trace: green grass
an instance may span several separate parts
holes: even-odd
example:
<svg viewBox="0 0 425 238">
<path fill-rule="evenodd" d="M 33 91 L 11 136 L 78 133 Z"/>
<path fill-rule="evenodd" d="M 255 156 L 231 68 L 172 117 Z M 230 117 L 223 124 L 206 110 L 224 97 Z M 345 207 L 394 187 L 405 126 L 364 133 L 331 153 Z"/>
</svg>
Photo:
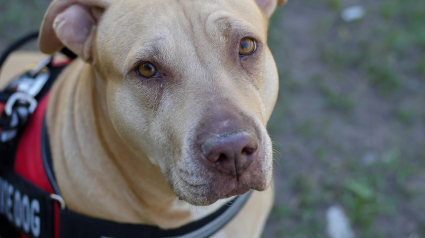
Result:
<svg viewBox="0 0 425 238">
<path fill-rule="evenodd" d="M 3 50 L 6 46 L 8 44 L 22 36 L 28 33 L 39 29 L 42 19 L 49 3 L 49 1 L 43 0 L 30 1 L 24 0 L 15 0 L 13 1 L 2 1 L 0 8 L 0 29 L 1 35 L 0 46 L 0 50 Z"/>
<path fill-rule="evenodd" d="M 407 125 L 411 125 L 416 119 L 417 117 L 417 113 L 414 111 L 404 110 L 400 110 L 396 112 L 396 118 L 402 123 Z"/>
<path fill-rule="evenodd" d="M 326 88 L 322 90 L 322 92 L 325 100 L 325 104 L 328 109 L 341 111 L 346 112 L 350 111 L 354 108 L 354 103 L 352 99 L 350 99 L 347 95 L 340 93 L 338 93 L 328 88 Z"/>
<path fill-rule="evenodd" d="M 402 155 L 392 151 L 388 151 L 381 156 L 378 162 L 372 165 L 363 165 L 355 162 L 346 164 L 349 168 L 344 180 L 338 181 L 329 178 L 315 179 L 307 175 L 297 176 L 291 181 L 291 189 L 296 199 L 296 208 L 279 205 L 275 205 L 272 212 L 273 216 L 284 217 L 288 221 L 299 223 L 295 228 L 288 230 L 287 226 L 277 230 L 277 237 L 294 237 L 303 229 L 305 237 L 323 237 L 325 225 L 324 220 L 316 220 L 322 208 L 322 204 L 332 204 L 332 201 L 338 201 L 345 209 L 353 225 L 361 236 L 365 238 L 385 237 L 382 231 L 376 228 L 376 222 L 380 217 L 387 216 L 397 216 L 398 210 L 397 208 L 404 197 L 408 197 L 408 193 L 403 185 L 415 169 L 412 165 L 404 165 L 401 160 Z M 335 174 L 329 174 L 329 176 L 337 176 L 338 170 Z M 391 196 L 388 196 L 389 193 L 395 193 Z"/>
<path fill-rule="evenodd" d="M 329 6 L 332 10 L 337 11 L 339 11 L 341 9 L 342 5 L 342 1 L 340 0 L 330 0 L 329 2 Z"/>
<path fill-rule="evenodd" d="M 420 59 L 419 59 L 416 66 L 416 70 L 418 71 L 419 76 L 424 84 L 425 84 L 425 57 L 424 57 Z M 425 55 L 425 50 L 423 51 L 424 53 Z"/>
<path fill-rule="evenodd" d="M 367 72 L 366 70 L 367 78 L 368 82 L 382 95 L 386 97 L 389 97 L 394 94 L 398 92 L 402 86 L 402 82 L 397 74 L 393 69 L 393 65 L 390 63 L 384 64 L 386 63 L 372 63 L 367 66 Z"/>
<path fill-rule="evenodd" d="M 383 1 L 381 4 L 380 11 L 379 9 L 379 14 L 382 18 L 386 20 L 390 20 L 394 18 L 397 15 L 399 7 L 399 3 L 396 1 Z"/>
<path fill-rule="evenodd" d="M 325 227 L 325 223 L 317 219 L 316 209 L 322 199 L 322 194 L 317 188 L 315 181 L 307 179 L 303 177 L 297 177 L 292 182 L 291 187 L 296 196 L 298 209 L 291 207 L 284 206 L 276 204 L 272 210 L 272 216 L 285 217 L 299 225 L 293 229 L 289 229 L 282 227 L 276 230 L 275 233 L 277 237 L 315 237 L 320 238 L 325 236 L 323 235 Z"/>
<path fill-rule="evenodd" d="M 424 10 L 425 4 L 420 1 L 381 1 L 379 9 L 379 20 L 375 20 L 375 24 L 366 23 L 346 24 L 339 21 L 341 20 L 336 21 L 336 29 L 332 28 L 327 32 L 329 35 L 319 46 L 322 51 L 322 57 L 327 64 L 338 71 L 343 71 L 348 68 L 356 69 L 377 92 L 383 98 L 393 98 L 401 91 L 405 89 L 405 75 L 420 77 L 423 83 L 425 76 L 425 65 L 423 56 L 425 51 L 425 32 L 424 27 L 425 17 Z M 331 9 L 338 9 L 338 4 L 330 1 Z M 374 36 L 372 38 L 364 37 L 368 35 Z M 369 24 L 368 28 L 364 28 L 365 24 Z M 414 53 L 419 57 L 411 57 Z M 371 16 L 375 18 L 378 16 Z"/>
<path fill-rule="evenodd" d="M 295 206 L 286 206 L 281 204 L 277 204 L 273 207 L 272 216 L 280 218 L 282 223 L 293 223 L 298 224 L 292 227 L 283 225 L 275 231 L 277 237 L 324 237 L 326 222 L 317 218 L 327 206 L 323 207 L 323 204 L 327 204 L 340 203 L 346 211 L 352 223 L 353 227 L 357 230 L 360 237 L 369 238 L 386 237 L 380 229 L 376 229 L 376 222 L 381 217 L 388 217 L 397 216 L 398 212 L 398 207 L 405 197 L 409 197 L 408 193 L 403 185 L 409 178 L 411 174 L 417 171 L 412 164 L 403 164 L 402 159 L 402 155 L 395 151 L 388 151 L 382 154 L 376 163 L 371 165 L 363 165 L 351 160 L 349 163 L 345 163 L 346 169 L 345 179 L 340 181 L 332 179 L 332 176 L 339 177 L 340 171 L 336 171 L 328 177 L 322 177 L 318 179 L 308 175 L 301 175 L 294 177 L 291 181 L 291 191 L 296 199 Z M 387 195 L 391 193 L 392 197 Z"/>
</svg>

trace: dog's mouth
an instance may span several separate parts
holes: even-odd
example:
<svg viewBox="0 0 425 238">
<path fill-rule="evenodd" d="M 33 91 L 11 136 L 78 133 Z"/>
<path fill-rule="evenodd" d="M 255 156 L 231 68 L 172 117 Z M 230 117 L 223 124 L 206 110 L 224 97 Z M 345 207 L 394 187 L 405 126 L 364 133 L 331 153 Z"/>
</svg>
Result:
<svg viewBox="0 0 425 238">
<path fill-rule="evenodd" d="M 272 150 L 271 141 L 263 124 L 249 113 L 237 107 L 220 107 L 212 105 L 210 111 L 206 112 L 204 117 L 199 118 L 198 122 L 181 138 L 182 143 L 181 150 L 176 150 L 175 159 L 173 165 L 169 164 L 162 165 L 167 169 L 167 178 L 175 193 L 179 198 L 192 204 L 202 206 L 209 205 L 219 200 L 246 193 L 251 190 L 264 191 L 271 184 L 272 170 Z"/>
<path fill-rule="evenodd" d="M 214 177 L 213 180 L 207 182 L 203 184 L 197 185 L 187 182 L 183 177 L 180 181 L 180 186 L 184 188 L 183 196 L 179 193 L 177 193 L 181 200 L 185 200 L 194 205 L 209 205 L 221 199 L 224 199 L 239 195 L 245 194 L 252 189 L 250 186 L 241 182 L 237 181 L 237 178 L 232 178 L 228 176 L 224 175 L 215 176 L 208 173 L 204 174 L 208 177 Z"/>
<path fill-rule="evenodd" d="M 271 182 L 272 164 L 272 160 L 268 153 L 266 153 L 266 149 L 261 149 L 257 154 L 249 166 L 240 174 L 233 174 L 226 171 L 222 171 L 213 166 L 206 165 L 201 151 L 197 151 L 197 156 L 190 157 L 177 162 L 177 169 L 173 171 L 175 177 L 179 177 L 173 182 L 173 187 L 174 191 L 179 198 L 188 202 L 194 205 L 198 205 L 202 206 L 209 205 L 221 199 L 225 199 L 235 196 L 244 194 L 252 190 L 264 191 Z"/>
</svg>

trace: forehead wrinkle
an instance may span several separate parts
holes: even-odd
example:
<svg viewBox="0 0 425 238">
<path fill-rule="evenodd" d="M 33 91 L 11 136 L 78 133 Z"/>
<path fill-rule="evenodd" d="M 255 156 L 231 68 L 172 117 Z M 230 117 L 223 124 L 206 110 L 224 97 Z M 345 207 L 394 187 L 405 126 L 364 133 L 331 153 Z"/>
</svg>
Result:
<svg viewBox="0 0 425 238">
<path fill-rule="evenodd" d="M 205 27 L 209 29 L 206 32 L 209 38 L 216 40 L 218 38 L 222 41 L 227 41 L 231 39 L 235 34 L 240 35 L 253 37 L 261 41 L 265 40 L 259 29 L 254 25 L 250 22 L 244 19 L 234 17 L 231 13 L 217 12 L 213 12 L 208 15 L 205 21 Z"/>
<path fill-rule="evenodd" d="M 180 46 L 183 41 L 187 43 L 187 36 L 184 31 L 191 27 L 187 25 L 186 18 L 179 18 L 178 15 L 182 16 L 182 11 L 178 10 L 176 12 L 176 7 L 181 4 L 165 4 L 158 2 L 159 3 L 150 7 L 154 8 L 161 11 L 152 11 L 147 14 L 143 14 L 143 31 L 139 31 L 140 36 L 132 36 L 137 39 L 132 42 L 131 53 L 127 57 L 125 65 L 132 65 L 136 62 L 142 60 L 151 60 L 158 63 L 170 65 L 173 57 L 179 52 L 183 54 L 188 52 L 180 52 L 182 47 Z M 150 21 L 155 22 L 155 24 L 149 24 L 145 25 L 145 23 Z M 176 41 L 177 37 L 180 41 Z"/>
<path fill-rule="evenodd" d="M 132 67 L 136 63 L 140 61 L 152 61 L 152 63 L 158 62 L 161 63 L 168 63 L 170 60 L 170 55 L 167 53 L 172 51 L 173 45 L 173 41 L 171 41 L 169 37 L 167 39 L 166 34 L 161 34 L 156 36 L 150 37 L 142 42 L 138 41 L 135 42 L 130 51 L 132 53 L 128 55 L 125 61 L 125 65 Z"/>
</svg>

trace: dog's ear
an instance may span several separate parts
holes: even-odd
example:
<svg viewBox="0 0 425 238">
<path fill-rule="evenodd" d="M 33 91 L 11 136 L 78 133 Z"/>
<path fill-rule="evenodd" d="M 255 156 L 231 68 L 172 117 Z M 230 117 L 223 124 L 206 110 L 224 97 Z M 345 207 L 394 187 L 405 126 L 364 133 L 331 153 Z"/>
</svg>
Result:
<svg viewBox="0 0 425 238">
<path fill-rule="evenodd" d="M 85 61 L 91 61 L 92 57 L 92 45 L 95 33 L 97 22 L 96 18 L 93 15 L 93 9 L 104 9 L 105 5 L 103 0 L 103 5 L 97 3 L 102 1 L 90 0 L 85 0 L 83 4 L 78 2 L 78 0 L 54 0 L 51 4 L 44 18 L 40 33 L 39 42 L 39 47 L 42 52 L 48 54 L 52 54 L 65 46 L 76 54 Z"/>
<path fill-rule="evenodd" d="M 263 12 L 266 18 L 269 18 L 272 14 L 276 8 L 277 5 L 284 5 L 286 4 L 288 0 L 255 0 L 260 8 Z"/>
</svg>

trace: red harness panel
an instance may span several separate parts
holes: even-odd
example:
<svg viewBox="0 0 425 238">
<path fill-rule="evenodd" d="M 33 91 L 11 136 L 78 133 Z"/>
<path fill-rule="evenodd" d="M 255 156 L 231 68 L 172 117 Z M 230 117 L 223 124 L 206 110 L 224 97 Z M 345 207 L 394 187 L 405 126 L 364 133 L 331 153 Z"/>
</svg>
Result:
<svg viewBox="0 0 425 238">
<path fill-rule="evenodd" d="M 18 147 L 15 159 L 15 165 L 14 169 L 16 173 L 23 177 L 35 185 L 47 192 L 53 194 L 54 192 L 47 177 L 45 169 L 43 164 L 41 150 L 41 134 L 44 117 L 48 102 L 49 94 L 46 94 L 42 100 L 39 103 L 37 108 L 29 120 L 21 137 Z M 58 206 L 56 203 L 54 207 L 55 227 L 55 238 L 59 238 L 59 213 Z M 27 238 L 24 234 L 21 238 Z"/>
<path fill-rule="evenodd" d="M 21 137 L 18 147 L 15 160 L 15 171 L 20 175 L 38 187 L 50 193 L 54 192 L 46 175 L 41 156 L 41 134 L 43 121 L 48 99 L 48 95 L 46 95 L 40 102 L 37 108 L 29 120 Z"/>
</svg>

